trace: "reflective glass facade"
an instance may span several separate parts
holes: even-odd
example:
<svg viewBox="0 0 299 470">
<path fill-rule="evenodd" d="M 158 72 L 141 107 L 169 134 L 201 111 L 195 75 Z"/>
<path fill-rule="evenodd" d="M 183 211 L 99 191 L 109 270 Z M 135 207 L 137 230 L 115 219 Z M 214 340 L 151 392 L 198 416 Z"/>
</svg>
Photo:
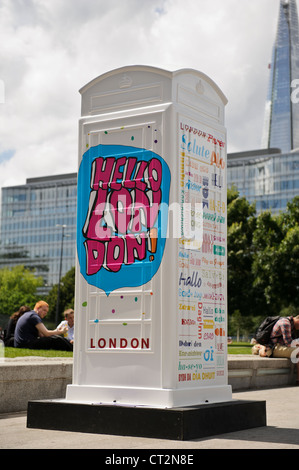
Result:
<svg viewBox="0 0 299 470">
<path fill-rule="evenodd" d="M 285 210 L 288 202 L 299 194 L 299 151 L 295 151 L 284 154 L 281 153 L 279 149 L 269 149 L 231 154 L 228 155 L 228 187 L 236 186 L 241 196 L 245 196 L 250 203 L 256 203 L 257 214 L 265 210 L 270 210 L 274 214 Z"/>
<path fill-rule="evenodd" d="M 77 174 L 68 174 L 49 177 L 28 179 L 25 185 L 2 188 L 1 211 L 0 267 L 20 265 L 36 269 L 36 274 L 44 278 L 45 286 L 45 292 L 53 285 L 58 283 L 61 252 L 62 230 L 61 225 L 65 225 L 63 243 L 62 270 L 62 277 L 75 263 L 76 229 L 77 183 Z"/>
<path fill-rule="evenodd" d="M 280 4 L 279 19 L 276 40 L 274 45 L 271 65 L 269 86 L 265 112 L 265 119 L 262 148 L 279 148 L 284 152 L 288 152 L 293 149 L 299 148 L 299 104 L 291 102 L 291 95 L 293 90 L 291 86 L 292 81 L 299 78 L 299 38 L 298 16 L 296 0 L 281 0 Z"/>
</svg>

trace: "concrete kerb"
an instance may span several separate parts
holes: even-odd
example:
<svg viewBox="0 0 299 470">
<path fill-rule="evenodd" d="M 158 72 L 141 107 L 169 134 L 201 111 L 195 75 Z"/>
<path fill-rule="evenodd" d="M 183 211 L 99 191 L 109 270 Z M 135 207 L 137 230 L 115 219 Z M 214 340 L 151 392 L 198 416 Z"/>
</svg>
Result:
<svg viewBox="0 0 299 470">
<path fill-rule="evenodd" d="M 61 398 L 65 398 L 66 386 L 72 382 L 72 372 L 73 358 L 47 358 L 31 356 L 12 359 L 5 359 L 0 362 L 0 413 L 23 411 L 27 410 L 28 401 Z M 243 355 L 228 355 L 228 382 L 233 391 L 251 390 L 287 386 L 294 384 L 296 379 L 296 366 L 288 359 L 261 358 L 257 356 Z"/>
<path fill-rule="evenodd" d="M 49 398 L 61 398 L 65 396 L 66 387 L 72 380 L 72 372 L 73 358 L 46 358 L 29 356 L 27 357 L 21 357 L 12 359 L 6 358 L 0 362 L 0 413 L 23 411 L 27 409 L 28 400 L 36 400 Z"/>
<path fill-rule="evenodd" d="M 249 390 L 287 386 L 295 384 L 297 375 L 296 372 L 296 364 L 293 364 L 290 359 L 284 358 L 264 358 L 253 355 L 228 355 L 228 382 L 232 387 L 233 391 Z"/>
</svg>

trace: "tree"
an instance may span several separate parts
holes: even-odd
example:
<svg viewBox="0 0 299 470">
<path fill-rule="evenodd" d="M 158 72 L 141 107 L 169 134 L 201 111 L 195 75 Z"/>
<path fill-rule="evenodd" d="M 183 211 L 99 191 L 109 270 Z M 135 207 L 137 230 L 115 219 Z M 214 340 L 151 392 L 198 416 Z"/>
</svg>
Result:
<svg viewBox="0 0 299 470">
<path fill-rule="evenodd" d="M 279 215 L 273 215 L 269 212 L 264 212 L 256 217 L 254 205 L 250 205 L 244 197 L 240 197 L 238 191 L 230 189 L 227 196 L 228 204 L 227 216 L 228 220 L 228 305 L 230 314 L 239 310 L 242 316 L 262 316 L 282 314 L 285 310 L 295 312 L 299 302 L 299 288 L 298 284 L 299 274 L 299 195 L 287 204 L 287 210 Z"/>
<path fill-rule="evenodd" d="M 27 305 L 33 308 L 37 300 L 37 288 L 43 286 L 43 281 L 41 277 L 36 277 L 33 272 L 23 266 L 17 266 L 10 268 L 6 268 L 0 269 L 0 314 L 5 315 L 10 315 L 18 310 L 23 305 Z"/>
<path fill-rule="evenodd" d="M 273 315 L 279 314 L 280 308 L 277 288 L 280 282 L 277 268 L 279 261 L 279 256 L 278 256 L 280 244 L 283 238 L 281 224 L 278 217 L 273 217 L 270 212 L 262 212 L 257 219 L 256 229 L 253 235 L 253 240 L 255 248 L 255 254 L 252 269 L 254 276 L 254 286 L 258 289 L 263 300 L 265 313 L 270 309 Z"/>
<path fill-rule="evenodd" d="M 75 267 L 73 267 L 62 277 L 60 287 L 60 300 L 59 304 L 60 306 L 59 310 L 61 315 L 66 309 L 70 308 L 74 308 L 75 281 Z M 55 316 L 57 299 L 58 291 L 58 285 L 56 283 L 50 291 L 46 299 L 47 303 L 49 304 L 49 308 L 48 319 L 54 320 Z"/>
<path fill-rule="evenodd" d="M 228 238 L 227 242 L 228 248 L 228 307 L 230 312 L 240 311 L 242 315 L 249 315 L 254 313 L 256 308 L 257 297 L 253 287 L 254 279 L 252 271 L 252 267 L 254 251 L 252 238 L 256 225 L 255 206 L 250 204 L 245 197 L 240 197 L 238 191 L 234 189 L 229 189 L 227 195 L 228 206 L 227 210 L 228 230 Z"/>
<path fill-rule="evenodd" d="M 289 306 L 298 307 L 299 303 L 299 286 L 298 282 L 299 278 L 299 227 L 297 223 L 297 226 L 289 229 L 286 234 L 279 248 L 279 273 L 281 274 L 283 269 L 283 283 L 280 283 L 281 307 L 287 307 Z"/>
<path fill-rule="evenodd" d="M 295 197 L 294 200 L 287 204 L 287 211 L 277 216 L 273 216 L 268 212 L 263 213 L 258 217 L 256 230 L 253 237 L 256 251 L 252 270 L 255 277 L 254 285 L 263 291 L 264 299 L 268 307 L 273 315 L 280 314 L 282 310 L 296 307 L 298 305 L 299 295 L 298 278 L 299 280 L 299 197 Z"/>
</svg>

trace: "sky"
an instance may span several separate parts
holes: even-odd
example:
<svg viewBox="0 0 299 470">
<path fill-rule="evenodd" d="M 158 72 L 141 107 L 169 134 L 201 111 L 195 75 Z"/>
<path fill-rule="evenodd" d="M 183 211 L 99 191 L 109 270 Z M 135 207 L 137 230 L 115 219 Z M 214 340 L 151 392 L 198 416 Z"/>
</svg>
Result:
<svg viewBox="0 0 299 470">
<path fill-rule="evenodd" d="M 268 66 L 276 33 L 279 10 L 279 0 L 57 0 L 0 0 L 0 187 L 25 184 L 27 178 L 74 172 L 78 171 L 78 121 L 80 117 L 81 97 L 79 89 L 96 77 L 116 68 L 131 65 L 148 65 L 172 71 L 187 68 L 199 70 L 209 76 L 221 89 L 228 99 L 225 114 L 225 123 L 228 137 L 227 152 L 254 150 L 261 148 L 264 112 L 269 76 Z"/>
</svg>

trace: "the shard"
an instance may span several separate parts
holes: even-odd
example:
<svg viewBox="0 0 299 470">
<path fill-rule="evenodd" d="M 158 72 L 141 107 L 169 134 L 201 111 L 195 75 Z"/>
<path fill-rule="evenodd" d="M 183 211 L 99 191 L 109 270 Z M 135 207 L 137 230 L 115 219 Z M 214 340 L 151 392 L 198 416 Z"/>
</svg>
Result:
<svg viewBox="0 0 299 470">
<path fill-rule="evenodd" d="M 298 14 L 296 0 L 280 0 L 278 28 L 276 38 L 273 49 L 272 60 L 270 67 L 270 77 L 268 93 L 266 104 L 264 128 L 262 143 L 262 148 L 280 148 L 284 154 L 294 149 L 299 148 L 299 103 L 293 102 L 291 98 L 293 90 L 292 86 L 292 82 L 299 79 L 299 39 Z"/>
</svg>

